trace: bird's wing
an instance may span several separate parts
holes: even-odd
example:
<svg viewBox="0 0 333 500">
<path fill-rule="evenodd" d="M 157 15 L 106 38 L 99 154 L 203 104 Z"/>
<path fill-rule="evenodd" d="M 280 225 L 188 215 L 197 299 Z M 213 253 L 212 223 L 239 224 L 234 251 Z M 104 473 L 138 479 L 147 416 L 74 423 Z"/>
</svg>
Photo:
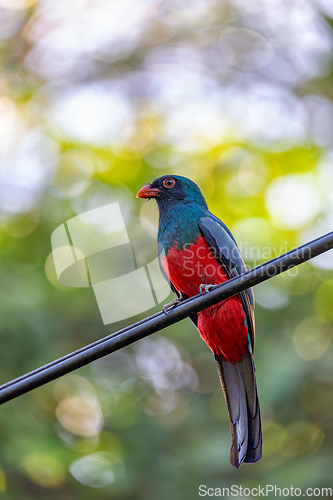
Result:
<svg viewBox="0 0 333 500">
<path fill-rule="evenodd" d="M 213 251 L 214 255 L 229 277 L 232 278 L 244 273 L 247 269 L 243 260 L 239 249 L 232 235 L 226 226 L 218 218 L 211 214 L 199 219 L 199 227 L 206 241 Z M 252 288 L 239 293 L 242 303 L 243 308 L 247 318 L 247 322 L 250 336 L 251 344 L 250 348 L 253 352 L 255 336 L 254 311 L 254 296 Z"/>
</svg>

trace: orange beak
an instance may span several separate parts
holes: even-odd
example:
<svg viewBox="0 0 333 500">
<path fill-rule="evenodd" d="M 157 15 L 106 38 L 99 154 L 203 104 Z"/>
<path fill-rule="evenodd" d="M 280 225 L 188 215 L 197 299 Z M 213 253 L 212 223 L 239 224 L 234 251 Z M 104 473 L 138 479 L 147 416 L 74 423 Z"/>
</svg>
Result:
<svg viewBox="0 0 333 500">
<path fill-rule="evenodd" d="M 152 188 L 150 184 L 147 185 L 143 186 L 139 191 L 136 196 L 138 198 L 142 198 L 146 199 L 150 198 L 154 198 L 160 195 L 160 190 L 156 188 Z"/>
</svg>

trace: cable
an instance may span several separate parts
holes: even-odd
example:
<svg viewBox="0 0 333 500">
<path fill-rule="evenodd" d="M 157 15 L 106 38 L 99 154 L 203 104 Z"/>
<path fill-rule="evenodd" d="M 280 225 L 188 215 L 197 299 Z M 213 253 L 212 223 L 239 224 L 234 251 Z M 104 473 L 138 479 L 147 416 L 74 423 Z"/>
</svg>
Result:
<svg viewBox="0 0 333 500">
<path fill-rule="evenodd" d="M 254 286 L 333 248 L 333 231 L 297 248 L 270 260 L 250 270 L 219 285 L 215 285 L 209 292 L 199 294 L 183 301 L 173 309 L 169 310 L 167 314 L 160 312 L 153 315 L 84 347 L 65 356 L 21 376 L 0 386 L 0 404 L 26 393 L 44 384 L 102 357 L 169 326 L 189 316 L 243 291 L 248 288 Z"/>
</svg>

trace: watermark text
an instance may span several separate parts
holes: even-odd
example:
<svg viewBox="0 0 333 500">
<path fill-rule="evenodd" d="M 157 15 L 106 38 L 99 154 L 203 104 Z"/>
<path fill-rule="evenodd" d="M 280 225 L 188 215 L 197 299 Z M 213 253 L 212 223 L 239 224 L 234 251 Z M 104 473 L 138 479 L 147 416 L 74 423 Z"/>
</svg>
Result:
<svg viewBox="0 0 333 500">
<path fill-rule="evenodd" d="M 201 497 L 267 497 L 271 496 L 278 497 L 332 497 L 333 495 L 332 488 L 326 487 L 318 488 L 320 487 L 302 489 L 302 488 L 291 486 L 282 488 L 275 485 L 266 485 L 262 486 L 260 485 L 251 488 L 238 485 L 232 485 L 229 487 L 223 487 L 221 488 L 217 487 L 213 488 L 203 484 L 198 487 L 198 495 Z"/>
</svg>

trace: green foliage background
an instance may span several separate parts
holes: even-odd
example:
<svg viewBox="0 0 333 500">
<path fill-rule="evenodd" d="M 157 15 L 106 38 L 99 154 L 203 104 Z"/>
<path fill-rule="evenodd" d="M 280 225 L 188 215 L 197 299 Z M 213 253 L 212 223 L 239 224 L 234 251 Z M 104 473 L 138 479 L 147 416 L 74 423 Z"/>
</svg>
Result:
<svg viewBox="0 0 333 500">
<path fill-rule="evenodd" d="M 1 347 L 0 382 L 5 382 L 125 326 L 133 321 L 103 326 L 92 289 L 66 288 L 57 282 L 49 241 L 53 230 L 69 218 L 90 209 L 118 200 L 124 208 L 129 235 L 154 238 L 157 212 L 153 204 L 134 199 L 140 186 L 167 172 L 188 176 L 200 184 L 210 209 L 232 229 L 250 267 L 332 229 L 333 198 L 332 127 L 332 9 L 329 2 L 262 3 L 230 2 L 141 2 L 123 2 L 122 11 L 117 2 L 57 2 L 29 0 L 0 0 L 0 343 Z M 229 465 L 230 434 L 227 413 L 212 356 L 188 320 L 0 407 L 0 497 L 12 500 L 58 499 L 197 499 L 199 484 L 215 487 L 275 485 L 281 488 L 332 488 L 333 404 L 332 352 L 333 286 L 331 253 L 256 288 L 256 366 L 263 421 L 264 448 L 262 461 L 233 470 Z M 117 92 L 109 112 L 106 96 Z M 78 105 L 70 104 L 76 95 L 82 95 Z"/>
</svg>

